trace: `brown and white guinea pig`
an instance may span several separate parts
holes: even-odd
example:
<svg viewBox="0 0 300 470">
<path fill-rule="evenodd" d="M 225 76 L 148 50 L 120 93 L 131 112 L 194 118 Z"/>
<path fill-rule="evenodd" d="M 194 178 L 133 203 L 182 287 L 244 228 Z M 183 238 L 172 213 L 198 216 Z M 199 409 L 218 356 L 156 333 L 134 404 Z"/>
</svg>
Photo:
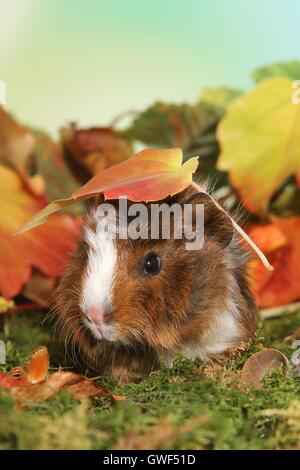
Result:
<svg viewBox="0 0 300 470">
<path fill-rule="evenodd" d="M 54 305 L 59 325 L 67 340 L 76 343 L 89 364 L 101 373 L 108 373 L 121 382 L 131 381 L 134 376 L 150 372 L 158 365 L 160 358 L 169 366 L 177 353 L 193 358 L 199 357 L 204 361 L 209 360 L 251 338 L 255 330 L 257 318 L 257 310 L 247 284 L 246 266 L 248 257 L 240 245 L 229 218 L 217 208 L 207 195 L 189 188 L 181 193 L 164 201 L 168 204 L 204 204 L 204 243 L 202 249 L 187 251 L 184 239 L 113 239 L 100 236 L 96 205 L 103 203 L 98 201 L 87 214 L 83 228 L 83 238 L 55 293 Z M 119 201 L 114 201 L 116 208 Z"/>
</svg>

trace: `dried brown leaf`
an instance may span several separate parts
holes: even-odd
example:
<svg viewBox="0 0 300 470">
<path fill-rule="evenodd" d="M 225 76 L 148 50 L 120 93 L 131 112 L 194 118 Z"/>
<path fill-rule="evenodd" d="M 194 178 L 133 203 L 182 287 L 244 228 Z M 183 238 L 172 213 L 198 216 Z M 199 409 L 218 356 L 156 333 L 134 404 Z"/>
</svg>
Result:
<svg viewBox="0 0 300 470">
<path fill-rule="evenodd" d="M 244 365 L 241 376 L 242 383 L 247 387 L 252 387 L 258 390 L 263 388 L 263 381 L 266 376 L 271 373 L 278 369 L 282 369 L 286 371 L 289 365 L 289 362 L 285 355 L 278 351 L 274 349 L 264 349 L 254 354 L 248 359 Z"/>
</svg>

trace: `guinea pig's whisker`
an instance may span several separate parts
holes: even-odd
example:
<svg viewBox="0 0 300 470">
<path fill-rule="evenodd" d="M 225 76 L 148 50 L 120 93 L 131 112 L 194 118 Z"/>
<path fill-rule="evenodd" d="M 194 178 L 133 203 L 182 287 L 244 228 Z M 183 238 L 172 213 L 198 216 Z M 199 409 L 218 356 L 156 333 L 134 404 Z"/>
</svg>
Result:
<svg viewBox="0 0 300 470">
<path fill-rule="evenodd" d="M 71 359 L 75 366 L 79 366 L 80 364 L 77 357 L 76 351 L 76 347 L 77 345 L 75 337 L 72 335 L 69 339 L 67 348 L 68 350 L 68 355 L 70 359 Z"/>
</svg>

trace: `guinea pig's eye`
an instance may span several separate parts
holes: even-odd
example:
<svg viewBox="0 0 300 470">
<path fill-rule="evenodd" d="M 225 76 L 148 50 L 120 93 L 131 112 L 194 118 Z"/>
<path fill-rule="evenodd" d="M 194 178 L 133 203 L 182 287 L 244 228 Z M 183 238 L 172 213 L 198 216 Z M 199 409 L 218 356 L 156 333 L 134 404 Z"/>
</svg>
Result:
<svg viewBox="0 0 300 470">
<path fill-rule="evenodd" d="M 160 256 L 153 252 L 149 252 L 144 258 L 143 261 L 143 274 L 146 275 L 154 275 L 158 273 L 160 273 L 159 272 L 161 268 L 161 260 Z"/>
</svg>

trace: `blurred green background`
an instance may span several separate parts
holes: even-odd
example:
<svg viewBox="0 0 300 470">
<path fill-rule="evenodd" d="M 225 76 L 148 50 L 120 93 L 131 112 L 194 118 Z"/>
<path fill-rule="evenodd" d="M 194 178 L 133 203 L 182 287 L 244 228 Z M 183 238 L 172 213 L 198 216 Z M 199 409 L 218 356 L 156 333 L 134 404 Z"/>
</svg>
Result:
<svg viewBox="0 0 300 470">
<path fill-rule="evenodd" d="M 300 2 L 296 0 L 145 0 L 9 0 L 0 0 L 1 23 L 0 30 L 0 79 L 5 81 L 7 90 L 7 108 L 12 111 L 18 119 L 55 133 L 59 127 L 67 121 L 77 120 L 80 125 L 107 124 L 122 111 L 142 109 L 159 99 L 172 102 L 193 101 L 203 86 L 227 85 L 244 89 L 250 86 L 249 71 L 264 64 L 297 58 L 299 51 L 299 32 Z"/>
</svg>

